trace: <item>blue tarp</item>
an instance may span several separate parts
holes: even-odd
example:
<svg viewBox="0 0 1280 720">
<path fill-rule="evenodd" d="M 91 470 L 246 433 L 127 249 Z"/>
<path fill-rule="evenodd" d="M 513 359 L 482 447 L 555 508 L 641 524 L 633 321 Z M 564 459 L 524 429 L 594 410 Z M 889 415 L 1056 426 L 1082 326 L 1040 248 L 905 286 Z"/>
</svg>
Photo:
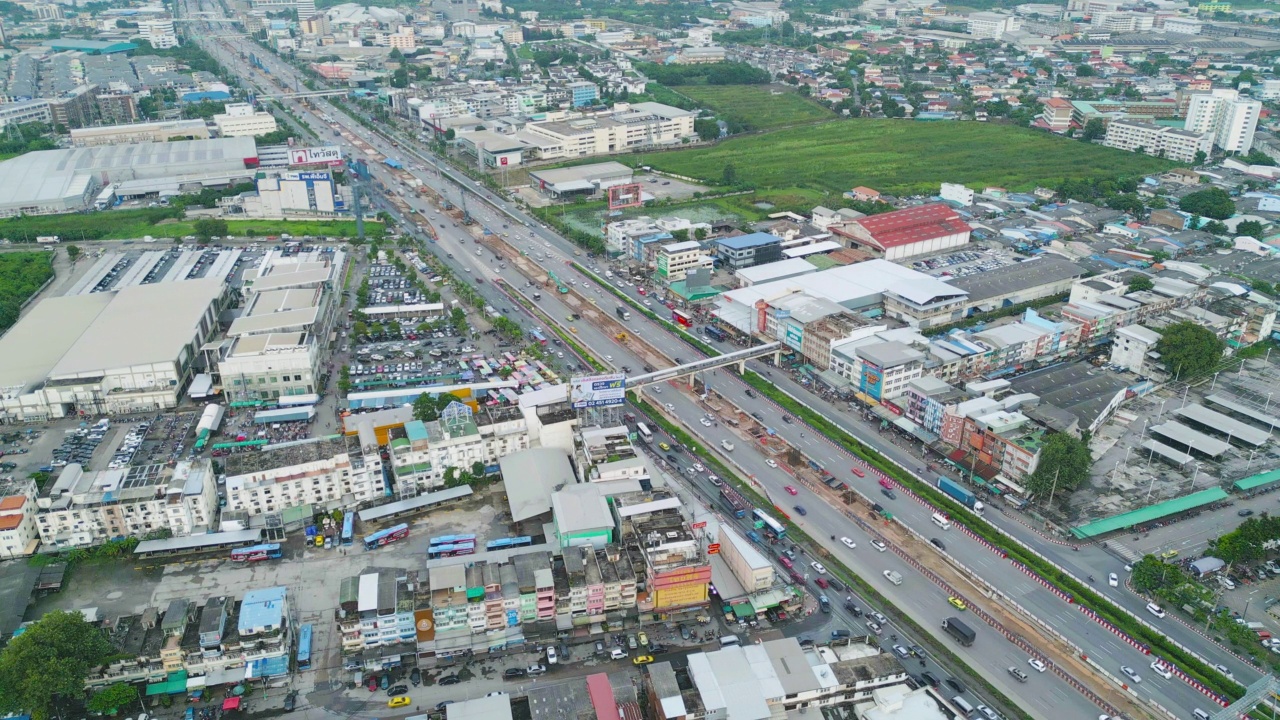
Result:
<svg viewBox="0 0 1280 720">
<path fill-rule="evenodd" d="M 259 678 L 266 678 L 282 676 L 288 674 L 288 658 L 284 656 L 254 660 L 249 662 L 246 677 L 246 679 Z"/>
</svg>

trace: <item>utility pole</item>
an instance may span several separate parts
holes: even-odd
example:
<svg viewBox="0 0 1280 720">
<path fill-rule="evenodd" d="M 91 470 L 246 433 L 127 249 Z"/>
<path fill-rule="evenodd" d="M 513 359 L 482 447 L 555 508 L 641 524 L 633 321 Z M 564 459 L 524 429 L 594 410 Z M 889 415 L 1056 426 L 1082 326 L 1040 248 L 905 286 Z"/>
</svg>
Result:
<svg viewBox="0 0 1280 720">
<path fill-rule="evenodd" d="M 1060 468 L 1055 470 L 1055 475 L 1054 480 L 1048 502 L 1048 506 L 1051 507 L 1054 495 L 1056 492 L 1056 486 L 1059 478 Z"/>
</svg>

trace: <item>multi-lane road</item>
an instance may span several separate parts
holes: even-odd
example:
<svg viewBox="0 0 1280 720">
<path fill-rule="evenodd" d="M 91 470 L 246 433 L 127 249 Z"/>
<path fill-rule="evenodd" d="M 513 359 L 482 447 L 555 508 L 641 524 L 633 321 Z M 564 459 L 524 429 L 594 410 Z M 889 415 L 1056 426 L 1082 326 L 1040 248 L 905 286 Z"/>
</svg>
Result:
<svg viewBox="0 0 1280 720">
<path fill-rule="evenodd" d="M 889 553 L 876 553 L 853 523 L 780 470 L 766 465 L 764 456 L 750 450 L 724 425 L 708 428 L 696 423 L 703 411 L 687 396 L 670 389 L 658 394 L 650 388 L 650 400 L 673 404 L 672 413 L 711 448 L 732 437 L 741 449 L 731 459 L 781 506 L 803 505 L 809 513 L 792 518 L 851 569 L 868 578 L 897 606 L 924 624 L 935 627 L 943 617 L 956 614 L 941 590 Z M 1180 717 L 1190 718 L 1193 707 L 1211 708 L 1211 702 L 1180 680 L 1157 677 L 1149 668 L 1150 659 L 978 543 L 953 530 L 945 538 L 948 552 L 1064 635 L 1112 674 L 1118 675 L 1121 664 L 1138 669 L 1144 680 L 1134 685 L 1137 696 L 1151 698 Z M 616 301 L 566 264 L 576 248 L 512 204 L 426 155 L 410 150 L 404 137 L 396 147 L 330 105 L 326 113 L 348 133 L 388 156 L 400 158 L 420 180 L 456 202 L 461 191 L 485 202 L 469 202 L 469 208 L 478 221 L 510 236 L 504 239 L 529 253 L 531 262 L 542 253 L 544 265 L 566 280 L 575 280 L 607 312 Z M 980 640 L 971 648 L 951 647 L 1007 694 L 1018 699 L 1038 716 L 1088 717 L 1097 710 L 1052 674 L 1031 673 L 1031 682 L 1019 684 L 1005 672 L 1010 665 L 1028 669 L 1026 655 L 972 618 Z M 1048 541 L 1010 516 L 988 510 L 990 522 L 1080 578 L 1097 577 L 1099 591 L 1137 614 L 1144 615 L 1145 601 L 1121 589 L 1106 586 L 1108 572 L 1124 573 L 1121 562 L 1093 545 L 1073 548 Z M 404 200 L 435 223 L 441 257 L 462 277 L 515 275 L 515 269 L 499 270 L 487 250 L 476 256 L 477 246 L 465 229 L 456 227 L 421 198 L 406 196 Z M 880 436 L 877 429 L 846 408 L 831 406 L 775 371 L 770 379 L 904 467 L 919 468 L 923 461 Z M 873 479 L 856 477 L 846 469 L 853 463 L 843 450 L 807 427 L 779 422 L 774 429 L 781 437 L 870 497 L 878 492 Z M 1191 647 L 1215 663 L 1223 663 L 1245 682 L 1256 679 L 1259 674 L 1172 618 L 1145 617 L 1169 637 Z M 639 367 L 645 362 L 609 334 L 581 322 L 577 339 L 600 358 L 610 357 L 612 365 Z M 696 358 L 696 350 L 637 312 L 627 325 L 669 357 Z M 717 392 L 746 411 L 775 419 L 780 412 L 761 397 L 747 397 L 745 384 L 723 372 L 709 379 Z M 903 522 L 927 535 L 937 535 L 930 509 L 901 495 L 895 500 L 879 499 Z M 204 46 L 249 83 L 257 80 L 246 63 L 214 42 Z M 294 70 L 245 40 L 227 39 L 245 52 L 257 52 L 277 76 L 293 78 Z M 555 319 L 573 312 L 554 292 L 543 294 L 542 309 Z M 323 137 L 330 126 L 295 102 L 285 103 Z M 498 287 L 490 281 L 476 287 L 494 306 L 511 306 Z M 369 167 L 388 189 L 398 187 L 398 180 L 379 164 Z M 901 586 L 892 586 L 880 577 L 885 569 L 900 571 L 905 579 Z M 827 540 L 831 535 L 852 537 L 859 546 L 853 550 Z M 792 499 L 782 488 L 793 484 L 801 494 Z M 511 286 L 523 285 L 523 277 L 506 277 Z M 753 362 L 753 368 L 766 373 L 767 367 Z M 426 172 L 412 169 L 419 164 L 432 169 Z M 525 318 L 526 328 L 537 323 Z"/>
</svg>

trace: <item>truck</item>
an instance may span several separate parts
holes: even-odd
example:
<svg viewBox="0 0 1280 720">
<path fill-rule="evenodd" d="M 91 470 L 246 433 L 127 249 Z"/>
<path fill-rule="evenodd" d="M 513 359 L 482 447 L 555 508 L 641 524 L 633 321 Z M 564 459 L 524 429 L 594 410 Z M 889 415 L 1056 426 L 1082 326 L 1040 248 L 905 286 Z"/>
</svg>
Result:
<svg viewBox="0 0 1280 720">
<path fill-rule="evenodd" d="M 936 486 L 949 496 L 972 510 L 979 515 L 983 514 L 985 508 L 983 503 L 969 490 L 955 481 L 940 475 L 937 480 Z"/>
<path fill-rule="evenodd" d="M 618 306 L 616 309 L 616 314 L 618 318 L 625 321 L 629 321 L 631 318 L 631 313 L 622 306 Z"/>
<path fill-rule="evenodd" d="M 726 506 L 731 510 L 735 518 L 744 518 L 751 506 L 737 491 L 726 483 L 720 487 L 720 496 Z"/>
<path fill-rule="evenodd" d="M 941 624 L 942 628 L 963 646 L 971 646 L 976 638 L 975 632 L 957 618 L 953 617 L 948 617 L 943 620 Z"/>
<path fill-rule="evenodd" d="M 883 574 L 885 578 L 895 585 L 902 585 L 902 575 L 896 571 L 890 570 L 884 570 Z"/>
<path fill-rule="evenodd" d="M 722 440 L 720 444 L 725 451 L 732 452 L 735 448 L 734 444 L 728 440 Z"/>
</svg>

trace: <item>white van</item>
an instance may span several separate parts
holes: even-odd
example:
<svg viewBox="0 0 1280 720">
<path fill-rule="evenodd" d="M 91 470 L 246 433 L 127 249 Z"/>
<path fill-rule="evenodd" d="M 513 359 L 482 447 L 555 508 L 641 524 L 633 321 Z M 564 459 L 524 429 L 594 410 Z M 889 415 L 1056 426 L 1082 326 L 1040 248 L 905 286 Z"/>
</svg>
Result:
<svg viewBox="0 0 1280 720">
<path fill-rule="evenodd" d="M 960 710 L 961 710 L 965 717 L 969 717 L 974 711 L 974 707 L 967 702 L 963 697 L 957 695 L 951 699 L 952 704 L 956 706 Z"/>
<path fill-rule="evenodd" d="M 950 521 L 943 515 L 939 513 L 932 513 L 932 522 L 941 529 L 945 531 L 950 529 L 951 525 Z"/>
<path fill-rule="evenodd" d="M 732 646 L 740 645 L 740 639 L 735 635 L 725 635 L 720 638 L 720 643 L 722 648 Z"/>
</svg>

